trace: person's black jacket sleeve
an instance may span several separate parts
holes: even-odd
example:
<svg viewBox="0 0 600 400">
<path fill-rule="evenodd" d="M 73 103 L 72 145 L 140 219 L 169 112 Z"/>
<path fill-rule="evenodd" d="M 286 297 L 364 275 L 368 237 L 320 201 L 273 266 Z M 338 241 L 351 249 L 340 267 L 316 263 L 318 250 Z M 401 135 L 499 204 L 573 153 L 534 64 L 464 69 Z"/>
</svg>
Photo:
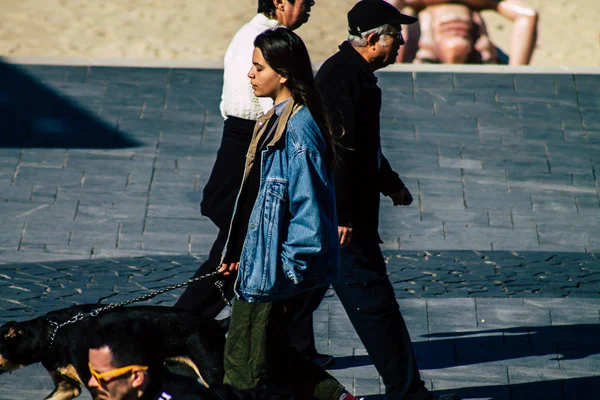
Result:
<svg viewBox="0 0 600 400">
<path fill-rule="evenodd" d="M 380 191 L 383 195 L 387 196 L 392 195 L 398 193 L 405 188 L 405 185 L 396 172 L 392 168 L 389 163 L 387 159 L 382 155 L 381 165 L 379 171 Z"/>
<path fill-rule="evenodd" d="M 354 96 L 350 85 L 343 81 L 343 77 L 335 77 L 335 70 L 321 79 L 317 80 L 317 84 L 324 102 L 325 109 L 331 119 L 337 142 L 337 165 L 334 170 L 334 179 L 336 191 L 336 201 L 338 221 L 339 226 L 349 226 L 351 218 L 352 193 L 351 189 L 352 179 L 349 168 L 353 163 L 353 152 L 356 140 L 356 127 L 355 120 L 357 111 Z"/>
</svg>

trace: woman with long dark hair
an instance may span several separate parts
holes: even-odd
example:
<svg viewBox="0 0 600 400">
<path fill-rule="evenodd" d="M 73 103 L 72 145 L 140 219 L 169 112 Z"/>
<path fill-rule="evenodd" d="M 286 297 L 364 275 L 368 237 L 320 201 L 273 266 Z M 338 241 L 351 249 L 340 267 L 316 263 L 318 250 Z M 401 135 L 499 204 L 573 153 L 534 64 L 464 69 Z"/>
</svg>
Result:
<svg viewBox="0 0 600 400">
<path fill-rule="evenodd" d="M 335 163 L 335 150 L 334 141 L 329 119 L 324 112 L 320 95 L 316 88 L 309 55 L 307 49 L 299 36 L 288 30 L 281 30 L 281 32 L 271 31 L 266 32 L 255 40 L 255 46 L 260 50 L 265 61 L 276 73 L 287 78 L 285 86 L 291 92 L 291 96 L 295 102 L 308 108 L 312 117 L 321 131 L 328 147 L 328 156 L 331 163 Z M 272 37 L 281 33 L 285 40 L 272 40 Z M 302 57 L 297 57 L 292 49 L 304 53 Z M 296 63 L 292 61 L 295 55 Z"/>
<path fill-rule="evenodd" d="M 271 97 L 275 107 L 257 122 L 247 156 L 244 177 L 238 196 L 220 271 L 226 275 L 238 270 L 235 287 L 236 299 L 233 305 L 225 353 L 225 383 L 240 389 L 267 387 L 293 391 L 300 399 L 311 398 L 333 400 L 354 398 L 334 378 L 310 360 L 300 357 L 289 345 L 288 329 L 290 316 L 300 300 L 314 289 L 329 285 L 338 276 L 339 248 L 332 169 L 335 153 L 331 131 L 315 85 L 309 56 L 303 41 L 289 29 L 281 28 L 264 32 L 255 39 L 251 70 L 248 75 L 256 97 Z"/>
</svg>

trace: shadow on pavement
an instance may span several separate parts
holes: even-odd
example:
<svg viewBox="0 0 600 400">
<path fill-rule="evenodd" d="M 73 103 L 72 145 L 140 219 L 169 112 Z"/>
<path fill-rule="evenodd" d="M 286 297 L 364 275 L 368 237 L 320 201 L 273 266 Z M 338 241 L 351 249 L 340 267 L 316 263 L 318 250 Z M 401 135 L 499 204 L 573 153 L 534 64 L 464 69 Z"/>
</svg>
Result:
<svg viewBox="0 0 600 400">
<path fill-rule="evenodd" d="M 591 398 L 596 398 L 598 390 L 600 387 L 600 377 L 595 377 L 575 378 L 571 379 L 540 381 L 507 385 L 466 387 L 449 390 L 437 391 L 436 394 L 443 394 L 454 393 L 465 399 L 522 400 L 544 399 L 545 400 L 575 400 Z M 364 400 L 382 400 L 386 397 L 379 395 L 366 395 Z"/>
<path fill-rule="evenodd" d="M 60 148 L 87 148 L 108 149 L 134 147 L 142 144 L 108 124 L 59 92 L 41 82 L 38 78 L 19 67 L 0 60 L 0 148 L 25 147 Z"/>
<path fill-rule="evenodd" d="M 529 357 L 546 357 L 548 362 L 561 362 L 580 359 L 600 353 L 600 324 L 575 324 L 567 325 L 524 327 L 462 332 L 455 332 L 435 333 L 427 336 L 435 340 L 414 343 L 415 351 L 419 358 L 419 364 L 421 368 L 430 369 L 445 368 L 460 365 L 467 365 Z"/>
<path fill-rule="evenodd" d="M 433 334 L 426 336 L 435 340 L 423 341 L 413 341 L 413 346 L 420 369 L 437 369 L 507 360 L 515 360 L 531 357 L 545 357 L 545 360 L 536 361 L 537 366 L 541 362 L 552 364 L 565 361 L 582 359 L 593 355 L 600 354 L 600 324 L 577 324 L 567 325 L 532 327 L 520 327 L 501 329 L 460 332 L 449 332 Z M 336 357 L 336 364 L 329 369 L 342 369 L 373 364 L 368 356 Z M 525 365 L 522 361 L 518 365 Z"/>
</svg>

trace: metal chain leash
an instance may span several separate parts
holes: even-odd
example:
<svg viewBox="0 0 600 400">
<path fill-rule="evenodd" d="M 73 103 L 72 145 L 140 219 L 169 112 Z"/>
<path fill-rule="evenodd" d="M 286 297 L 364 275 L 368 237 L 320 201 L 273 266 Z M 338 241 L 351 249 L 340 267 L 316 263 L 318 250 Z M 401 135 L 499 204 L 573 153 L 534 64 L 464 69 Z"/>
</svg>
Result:
<svg viewBox="0 0 600 400">
<path fill-rule="evenodd" d="M 163 288 L 138 297 L 118 303 L 112 303 L 102 307 L 93 310 L 87 313 L 79 313 L 62 323 L 58 323 L 47 318 L 46 319 L 53 327 L 53 332 L 51 332 L 49 350 L 52 346 L 59 329 L 67 325 L 75 323 L 89 317 L 95 317 L 102 313 L 116 308 L 125 306 L 136 302 L 148 300 L 161 294 L 189 285 L 193 283 L 219 275 L 219 271 L 215 271 L 208 274 L 198 277 L 173 285 L 168 286 Z M 226 297 L 224 292 L 222 280 L 218 280 L 214 283 L 220 293 L 222 298 L 227 305 L 231 306 L 231 302 Z"/>
</svg>

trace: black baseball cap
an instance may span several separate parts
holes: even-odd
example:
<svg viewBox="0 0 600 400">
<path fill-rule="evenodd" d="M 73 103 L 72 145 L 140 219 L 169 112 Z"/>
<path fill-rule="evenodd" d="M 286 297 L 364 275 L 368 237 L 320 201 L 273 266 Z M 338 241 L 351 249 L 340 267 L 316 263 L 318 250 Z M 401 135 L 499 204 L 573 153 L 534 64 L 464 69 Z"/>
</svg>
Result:
<svg viewBox="0 0 600 400">
<path fill-rule="evenodd" d="M 361 0 L 349 11 L 347 15 L 349 31 L 350 34 L 360 36 L 361 33 L 378 27 L 387 24 L 398 26 L 402 24 L 411 24 L 417 21 L 417 18 L 400 13 L 394 6 L 383 0 Z"/>
</svg>

